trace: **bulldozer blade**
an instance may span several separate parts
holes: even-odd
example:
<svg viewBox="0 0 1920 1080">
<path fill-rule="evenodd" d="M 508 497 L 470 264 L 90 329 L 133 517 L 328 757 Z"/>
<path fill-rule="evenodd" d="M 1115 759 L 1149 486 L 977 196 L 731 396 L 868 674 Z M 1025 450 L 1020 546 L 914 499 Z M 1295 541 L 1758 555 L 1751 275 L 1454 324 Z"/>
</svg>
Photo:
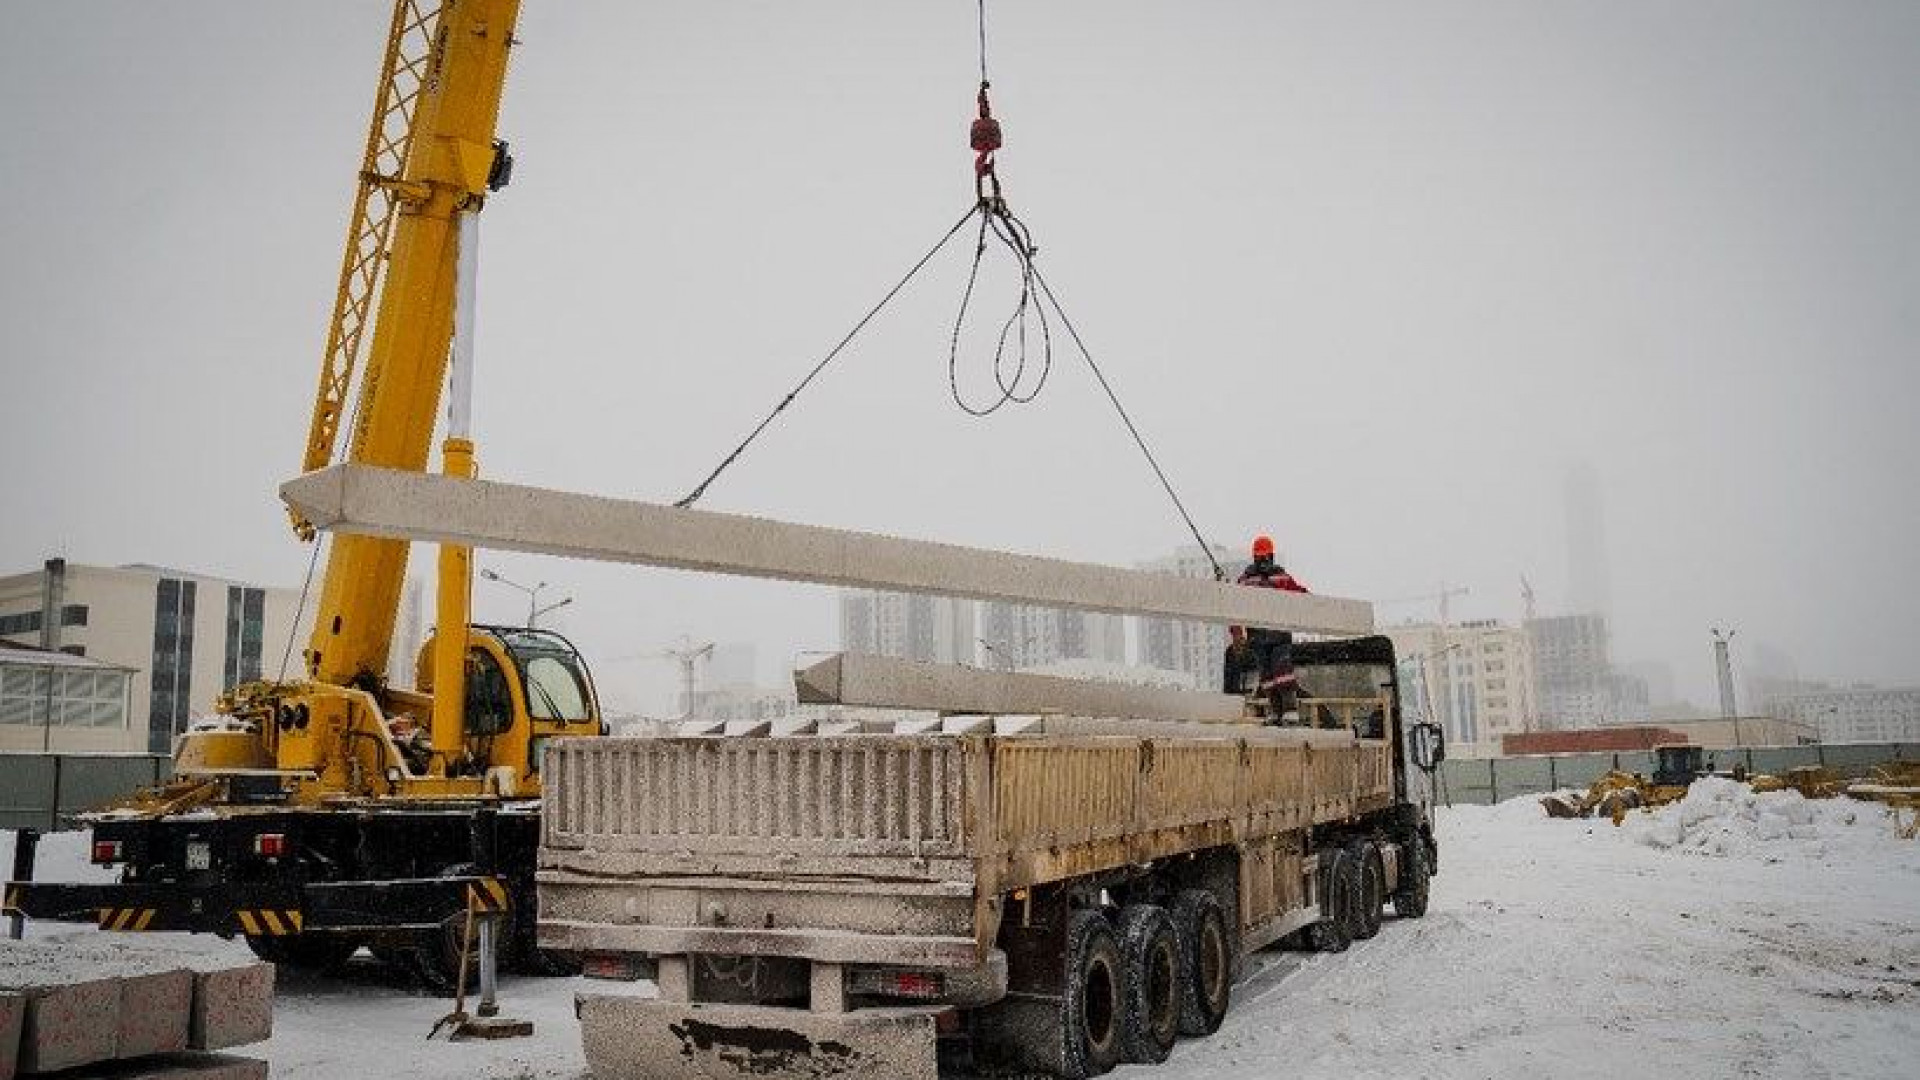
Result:
<svg viewBox="0 0 1920 1080">
<path fill-rule="evenodd" d="M 1563 819 L 1579 818 L 1583 815 L 1573 801 L 1559 795 L 1550 795 L 1541 797 L 1540 802 L 1550 818 Z"/>
<path fill-rule="evenodd" d="M 934 1011 L 922 1009 L 865 1009 L 844 1013 L 816 1013 L 799 1009 L 677 1002 L 627 996 L 581 994 L 575 997 L 585 1055 L 594 1080 L 737 1080 L 744 1077 L 787 1077 L 828 1080 L 936 1080 L 937 1065 Z"/>
</svg>

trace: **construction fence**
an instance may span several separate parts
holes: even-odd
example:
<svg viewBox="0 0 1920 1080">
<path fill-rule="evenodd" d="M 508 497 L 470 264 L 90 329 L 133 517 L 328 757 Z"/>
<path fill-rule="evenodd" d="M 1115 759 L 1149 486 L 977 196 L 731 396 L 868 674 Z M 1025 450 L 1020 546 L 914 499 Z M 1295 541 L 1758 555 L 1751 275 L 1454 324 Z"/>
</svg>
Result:
<svg viewBox="0 0 1920 1080">
<path fill-rule="evenodd" d="M 165 781 L 171 774 L 171 761 L 167 755 L 134 754 L 0 753 L 0 829 L 37 828 L 47 832 L 71 826 L 72 815 L 100 806 L 141 787 Z"/>
<path fill-rule="evenodd" d="M 1446 760 L 1441 766 L 1438 795 L 1444 803 L 1486 805 L 1517 796 L 1570 788 L 1583 789 L 1610 770 L 1649 775 L 1654 769 L 1653 754 L 1647 750 Z M 1730 771 L 1743 765 L 1749 774 L 1778 774 L 1799 766 L 1824 766 L 1849 779 L 1866 775 L 1874 766 L 1897 760 L 1920 760 L 1920 743 L 1864 743 L 1708 749 L 1705 756 L 1716 771 Z"/>
</svg>

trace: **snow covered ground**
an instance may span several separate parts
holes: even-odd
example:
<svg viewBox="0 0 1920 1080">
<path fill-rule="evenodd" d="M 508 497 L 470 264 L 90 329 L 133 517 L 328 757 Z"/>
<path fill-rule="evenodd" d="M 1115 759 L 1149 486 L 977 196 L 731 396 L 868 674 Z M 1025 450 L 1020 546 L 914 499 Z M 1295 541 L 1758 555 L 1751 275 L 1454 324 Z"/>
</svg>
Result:
<svg viewBox="0 0 1920 1080">
<path fill-rule="evenodd" d="M 1222 1031 L 1209 1040 L 1183 1042 L 1163 1069 L 1122 1068 L 1114 1077 L 1165 1080 L 1303 1078 L 1598 1078 L 1640 1073 L 1676 1080 L 1734 1077 L 1875 1078 L 1920 1075 L 1920 846 L 1896 840 L 1883 809 L 1842 799 L 1808 805 L 1791 792 L 1757 797 L 1733 784 L 1705 783 L 1681 803 L 1627 822 L 1549 821 L 1532 798 L 1440 811 L 1443 870 L 1425 920 L 1389 923 L 1379 938 L 1338 955 L 1263 954 Z M 274 1039 L 262 1049 L 281 1080 L 398 1074 L 427 1078 L 579 1078 L 585 1074 L 569 1002 L 578 980 L 504 980 L 504 1011 L 536 1022 L 535 1038 L 495 1044 L 422 1042 L 447 1002 L 384 987 L 369 963 L 340 980 L 284 976 Z M 78 839 L 58 838 L 59 862 L 85 866 Z M 205 940 L 203 948 L 243 948 Z"/>
</svg>

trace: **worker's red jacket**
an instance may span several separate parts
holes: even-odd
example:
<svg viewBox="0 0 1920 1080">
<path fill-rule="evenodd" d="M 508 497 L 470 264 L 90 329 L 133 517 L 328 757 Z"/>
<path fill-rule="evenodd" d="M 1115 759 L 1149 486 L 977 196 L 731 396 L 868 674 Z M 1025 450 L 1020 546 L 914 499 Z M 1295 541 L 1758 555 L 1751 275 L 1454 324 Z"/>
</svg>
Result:
<svg viewBox="0 0 1920 1080">
<path fill-rule="evenodd" d="M 1308 589 L 1282 568 L 1275 566 L 1271 573 L 1262 573 L 1254 566 L 1250 565 L 1237 580 L 1236 584 L 1257 587 L 1270 588 L 1299 593 L 1309 593 Z M 1245 640 L 1246 628 L 1239 626 L 1230 626 L 1231 639 L 1237 644 Z"/>
</svg>

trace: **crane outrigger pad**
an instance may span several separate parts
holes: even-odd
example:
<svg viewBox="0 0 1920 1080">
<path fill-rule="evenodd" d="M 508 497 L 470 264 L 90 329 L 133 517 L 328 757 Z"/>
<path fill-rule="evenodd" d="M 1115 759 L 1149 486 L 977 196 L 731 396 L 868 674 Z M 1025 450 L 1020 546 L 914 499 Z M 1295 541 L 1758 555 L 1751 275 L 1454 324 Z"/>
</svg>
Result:
<svg viewBox="0 0 1920 1080">
<path fill-rule="evenodd" d="M 803 704 L 832 704 L 990 715 L 1053 713 L 1082 717 L 1103 717 L 1210 723 L 1260 724 L 1260 718 L 1247 716 L 1247 702 L 1240 696 L 1017 672 L 1000 672 L 854 653 L 840 653 L 793 673 L 798 701 Z"/>
<path fill-rule="evenodd" d="M 1117 614 L 1131 614 L 1335 635 L 1369 634 L 1374 626 L 1371 605 L 1364 601 L 1240 586 L 1163 574 L 511 484 L 342 463 L 282 484 L 282 500 L 317 527 L 341 533 L 453 544 L 845 587 L 880 589 Z"/>
</svg>

